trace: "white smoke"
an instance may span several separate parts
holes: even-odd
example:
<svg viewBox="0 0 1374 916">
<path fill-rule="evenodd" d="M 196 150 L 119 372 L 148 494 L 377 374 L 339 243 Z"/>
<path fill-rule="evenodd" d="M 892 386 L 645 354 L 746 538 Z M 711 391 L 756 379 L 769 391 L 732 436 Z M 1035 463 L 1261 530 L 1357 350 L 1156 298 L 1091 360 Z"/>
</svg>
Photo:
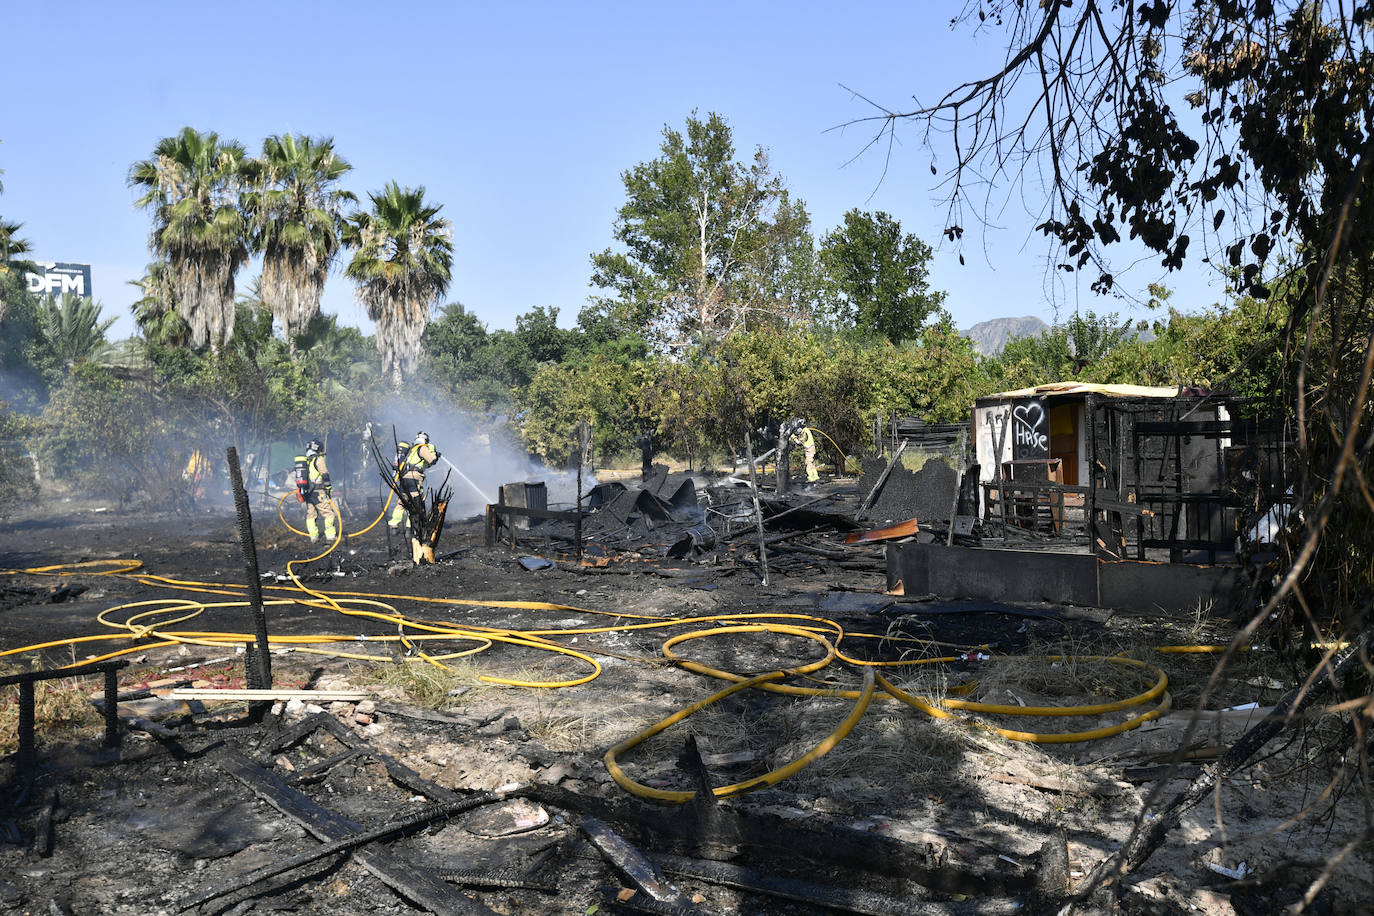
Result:
<svg viewBox="0 0 1374 916">
<path fill-rule="evenodd" d="M 446 473 L 453 494 L 447 511 L 450 519 L 482 515 L 488 502 L 497 502 L 499 488 L 505 484 L 543 482 L 547 489 L 549 508 L 571 508 L 576 502 L 577 472 L 550 468 L 527 454 L 517 444 L 501 417 L 476 417 L 455 406 L 420 405 L 394 397 L 382 403 L 372 431 L 385 456 L 391 453 L 393 424 L 397 440 L 412 442 L 417 432 L 426 432 L 442 458 L 426 475 L 426 488 L 438 488 Z M 594 475 L 584 468 L 582 484 L 584 496 L 597 482 Z"/>
</svg>

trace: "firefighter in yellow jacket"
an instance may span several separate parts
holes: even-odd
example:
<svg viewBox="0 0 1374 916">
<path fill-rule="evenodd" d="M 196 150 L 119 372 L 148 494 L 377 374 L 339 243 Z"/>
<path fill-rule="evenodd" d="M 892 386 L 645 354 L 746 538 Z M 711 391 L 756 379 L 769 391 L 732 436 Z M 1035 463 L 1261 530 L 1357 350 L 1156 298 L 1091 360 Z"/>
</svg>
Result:
<svg viewBox="0 0 1374 916">
<path fill-rule="evenodd" d="M 402 490 L 409 496 L 415 498 L 423 498 L 423 488 L 426 471 L 439 460 L 439 452 L 432 444 L 428 435 L 422 431 L 416 434 L 412 443 L 398 442 L 396 470 Z M 403 522 L 408 523 L 406 510 L 398 499 L 388 522 L 389 527 L 395 530 L 400 528 Z"/>
<path fill-rule="evenodd" d="M 311 542 L 317 542 L 319 538 L 318 517 L 323 517 L 325 538 L 332 543 L 336 538 L 336 515 L 332 500 L 332 488 L 330 475 L 326 464 L 324 444 L 318 439 L 312 439 L 308 444 L 304 455 L 295 457 L 296 480 L 298 499 L 306 505 L 306 526 Z"/>
<path fill-rule="evenodd" d="M 819 476 L 815 461 L 816 445 L 812 429 L 806 425 L 806 419 L 799 420 L 800 427 L 791 437 L 792 444 L 801 446 L 804 454 L 806 475 L 808 483 L 815 483 L 819 480 Z"/>
</svg>

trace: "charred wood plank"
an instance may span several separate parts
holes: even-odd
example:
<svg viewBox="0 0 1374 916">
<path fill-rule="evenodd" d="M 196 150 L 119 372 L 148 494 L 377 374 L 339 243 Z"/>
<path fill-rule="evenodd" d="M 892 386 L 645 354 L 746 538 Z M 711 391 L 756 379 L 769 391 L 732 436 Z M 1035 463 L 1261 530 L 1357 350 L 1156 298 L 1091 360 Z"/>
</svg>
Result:
<svg viewBox="0 0 1374 916">
<path fill-rule="evenodd" d="M 468 886 L 535 890 L 547 893 L 556 893 L 558 889 L 556 884 L 512 872 L 478 872 L 446 871 L 437 873 L 441 879 L 457 884 Z"/>
<path fill-rule="evenodd" d="M 54 845 L 54 830 L 53 826 L 54 816 L 59 803 L 59 792 L 55 787 L 50 799 L 41 812 L 34 841 L 34 849 L 40 857 L 46 858 L 52 855 Z"/>
<path fill-rule="evenodd" d="M 376 710 L 387 715 L 470 728 L 476 726 L 476 721 L 471 717 L 461 716 L 423 708 L 407 706 L 383 702 L 374 702 Z"/>
<path fill-rule="evenodd" d="M 593 817 L 584 817 L 582 828 L 596 848 L 618 873 L 633 884 L 636 889 L 651 897 L 654 901 L 674 907 L 691 907 L 691 902 L 658 871 L 657 867 L 630 844 L 611 829 L 605 822 Z"/>
<path fill-rule="evenodd" d="M 600 892 L 603 900 L 613 911 L 643 914 L 650 916 L 703 916 L 703 910 L 691 904 L 670 904 L 657 901 L 647 894 L 629 889 L 610 887 L 601 887 Z"/>
<path fill-rule="evenodd" d="M 858 507 L 855 515 L 862 514 L 870 506 L 886 481 L 899 460 L 908 443 L 904 438 L 899 445 L 888 464 L 873 487 L 864 498 Z"/>
<path fill-rule="evenodd" d="M 298 785 L 315 781 L 327 774 L 328 770 L 339 764 L 360 756 L 362 752 L 358 749 L 350 748 L 341 753 L 329 757 L 312 765 L 297 770 L 290 778 L 290 782 Z"/>
<path fill-rule="evenodd" d="M 353 841 L 363 831 L 362 826 L 342 815 L 321 806 L 288 785 L 276 774 L 266 771 L 238 752 L 227 749 L 217 762 L 220 768 L 274 808 L 301 825 L 325 844 L 321 849 L 332 850 L 340 840 Z M 430 871 L 413 867 L 389 851 L 378 848 L 360 848 L 352 850 L 359 862 L 381 881 L 407 898 L 442 916 L 491 916 L 493 911 L 459 892 Z M 322 853 L 321 857 L 351 848 L 345 845 L 336 850 Z"/>
<path fill-rule="evenodd" d="M 890 896 L 860 889 L 839 887 L 763 873 L 757 870 L 728 863 L 695 859 L 673 855 L 658 855 L 657 859 L 664 870 L 690 878 L 757 894 L 806 903 L 830 912 L 856 913 L 865 916 L 907 916 L 916 910 L 912 899 L 900 900 Z M 919 899 L 919 912 L 933 914 L 973 914 L 1013 913 L 1022 910 L 1025 903 L 1015 900 L 981 901 L 970 904 L 946 904 Z"/>
<path fill-rule="evenodd" d="M 309 717 L 281 734 L 272 745 L 272 754 L 279 753 L 320 729 L 327 731 L 348 749 L 355 750 L 381 764 L 391 778 L 397 785 L 436 801 L 453 802 L 460 801 L 464 797 L 423 777 L 416 772 L 388 755 L 377 750 L 363 738 L 354 733 L 330 713 L 319 713 Z"/>
<path fill-rule="evenodd" d="M 325 712 L 320 712 L 307 717 L 293 726 L 285 729 L 273 736 L 272 742 L 268 747 L 268 753 L 273 756 L 290 748 L 322 727 L 324 722 L 328 720 L 333 720 L 333 716 Z"/>
<path fill-rule="evenodd" d="M 500 504 L 489 507 L 498 518 L 504 516 L 537 519 L 576 522 L 580 514 L 574 511 L 561 511 L 530 508 Z"/>
<path fill-rule="evenodd" d="M 869 872 L 906 878 L 938 892 L 980 895 L 1013 895 L 1033 889 L 1033 869 L 999 860 L 994 852 L 977 848 L 975 844 L 911 843 L 855 829 L 830 825 L 818 828 L 766 814 L 740 812 L 719 805 L 711 823 L 711 846 L 728 845 L 752 856 L 784 864 L 794 864 L 798 857 Z M 616 824 L 646 847 L 696 856 L 704 846 L 702 826 L 682 812 L 633 802 L 580 795 L 553 785 L 540 784 L 529 787 L 523 794 L 542 803 Z M 970 847 L 976 850 L 967 856 L 961 849 Z"/>
</svg>

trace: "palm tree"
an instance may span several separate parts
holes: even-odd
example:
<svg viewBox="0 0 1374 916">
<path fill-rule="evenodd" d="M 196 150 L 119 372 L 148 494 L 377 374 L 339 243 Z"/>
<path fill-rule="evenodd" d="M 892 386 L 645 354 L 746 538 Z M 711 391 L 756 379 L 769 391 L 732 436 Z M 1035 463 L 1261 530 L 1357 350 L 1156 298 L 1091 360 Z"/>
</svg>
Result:
<svg viewBox="0 0 1374 916">
<path fill-rule="evenodd" d="M 344 230 L 344 244 L 355 251 L 344 273 L 358 284 L 356 296 L 376 325 L 376 342 L 382 358 L 383 371 L 391 374 L 393 385 L 399 391 L 405 374 L 413 371 L 421 349 L 421 338 L 436 303 L 446 292 L 451 278 L 452 250 L 450 223 L 437 217 L 442 206 L 425 204 L 423 187 L 403 188 L 391 181 L 380 192 L 369 194 L 373 210 L 359 212 L 349 217 Z"/>
<path fill-rule="evenodd" d="M 175 294 L 171 286 L 169 268 L 165 262 L 157 261 L 147 264 L 143 278 L 128 283 L 136 287 L 143 293 L 130 307 L 135 321 L 148 344 L 169 347 L 184 347 L 191 341 L 191 330 L 178 312 L 175 302 Z"/>
<path fill-rule="evenodd" d="M 145 191 L 136 204 L 152 210 L 154 225 L 150 243 L 152 252 L 167 263 L 178 309 L 190 328 L 193 346 L 216 350 L 232 333 L 234 318 L 234 275 L 249 257 L 247 224 L 240 206 L 240 194 L 256 170 L 238 142 L 221 140 L 216 132 L 201 133 L 187 126 L 178 135 L 159 140 L 152 158 L 134 163 L 129 172 L 129 185 Z"/>
<path fill-rule="evenodd" d="M 296 339 L 319 311 L 324 282 L 340 246 L 341 207 L 346 202 L 357 202 L 356 195 L 337 187 L 338 180 L 352 167 L 334 152 L 332 138 L 315 139 L 288 134 L 266 138 L 258 164 L 260 184 L 245 197 L 245 206 L 251 220 L 254 250 L 262 253 L 261 295 L 286 336 L 293 357 L 296 351 Z"/>
<path fill-rule="evenodd" d="M 17 237 L 17 233 L 22 229 L 22 223 L 16 222 L 10 222 L 0 219 L 0 263 L 10 263 L 16 256 L 30 253 L 31 249 L 29 241 Z"/>
<path fill-rule="evenodd" d="M 41 314 L 43 334 L 54 354 L 69 368 L 83 361 L 98 361 L 109 349 L 110 345 L 105 335 L 116 319 L 112 317 L 102 321 L 100 317 L 102 307 L 91 298 L 65 292 L 60 298 L 48 296 Z"/>
<path fill-rule="evenodd" d="M 6 280 L 12 271 L 22 280 L 22 272 L 27 269 L 31 269 L 31 262 L 15 258 L 31 252 L 30 244 L 27 240 L 16 237 L 16 233 L 23 227 L 21 223 L 0 220 L 0 285 Z M 3 286 L 0 286 L 0 320 L 4 319 L 7 309 L 4 294 Z"/>
</svg>

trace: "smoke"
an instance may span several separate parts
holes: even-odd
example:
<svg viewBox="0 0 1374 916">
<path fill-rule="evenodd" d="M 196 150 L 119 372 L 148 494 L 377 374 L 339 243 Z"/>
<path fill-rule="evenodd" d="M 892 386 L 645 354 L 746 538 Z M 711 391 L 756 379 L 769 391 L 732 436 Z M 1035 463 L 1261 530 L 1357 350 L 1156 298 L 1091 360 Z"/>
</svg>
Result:
<svg viewBox="0 0 1374 916">
<path fill-rule="evenodd" d="M 550 506 L 576 504 L 577 472 L 551 468 L 532 458 L 513 441 L 501 417 L 477 417 L 453 405 L 421 405 L 393 396 L 378 406 L 378 418 L 373 424 L 373 434 L 386 455 L 390 450 L 393 424 L 397 439 L 410 442 L 417 432 L 425 431 L 442 458 L 427 474 L 426 486 L 437 487 L 447 473 L 453 494 L 448 511 L 450 517 L 466 517 L 483 514 L 486 504 L 497 501 L 499 488 L 507 483 L 545 482 Z M 593 475 L 584 469 L 582 486 L 584 494 L 598 483 Z"/>
</svg>

